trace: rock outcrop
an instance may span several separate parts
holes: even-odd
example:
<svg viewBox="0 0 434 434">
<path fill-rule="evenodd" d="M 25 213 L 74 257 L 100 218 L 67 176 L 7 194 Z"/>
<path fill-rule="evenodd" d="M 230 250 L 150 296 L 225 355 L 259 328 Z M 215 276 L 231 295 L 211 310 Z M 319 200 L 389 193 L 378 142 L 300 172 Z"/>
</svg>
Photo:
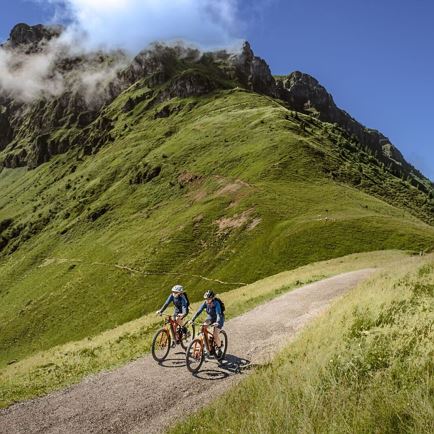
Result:
<svg viewBox="0 0 434 434">
<path fill-rule="evenodd" d="M 278 97 L 278 90 L 275 80 L 267 63 L 262 59 L 254 55 L 253 51 L 249 43 L 245 41 L 241 53 L 231 57 L 230 60 L 236 70 L 238 80 L 248 89 L 258 93 L 265 94 L 274 97 Z"/>
<path fill-rule="evenodd" d="M 5 114 L 0 112 L 0 151 L 2 150 L 9 144 L 13 137 L 13 131 L 8 118 Z"/>
<path fill-rule="evenodd" d="M 7 47 L 14 48 L 24 46 L 33 46 L 35 49 L 42 41 L 49 41 L 60 36 L 63 30 L 62 26 L 49 26 L 38 24 L 39 25 L 30 26 L 24 23 L 17 24 L 11 31 L 10 37 L 7 43 Z"/>
<path fill-rule="evenodd" d="M 297 111 L 311 114 L 323 121 L 336 124 L 343 129 L 351 136 L 355 137 L 359 143 L 371 149 L 376 155 L 381 160 L 386 164 L 390 164 L 394 166 L 396 170 L 415 174 L 423 179 L 423 175 L 407 162 L 399 151 L 391 142 L 388 138 L 378 131 L 367 128 L 353 118 L 345 111 L 337 107 L 331 95 L 314 77 L 296 70 L 284 78 L 278 79 L 279 97 L 288 103 L 289 107 Z"/>
</svg>

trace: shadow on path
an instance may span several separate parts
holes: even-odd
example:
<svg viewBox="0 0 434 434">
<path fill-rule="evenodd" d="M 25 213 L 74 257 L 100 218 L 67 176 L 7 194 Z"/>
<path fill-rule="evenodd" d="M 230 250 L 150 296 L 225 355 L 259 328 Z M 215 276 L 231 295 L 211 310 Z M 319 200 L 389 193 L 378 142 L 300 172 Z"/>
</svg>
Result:
<svg viewBox="0 0 434 434">
<path fill-rule="evenodd" d="M 205 369 L 200 371 L 195 374 L 193 374 L 194 377 L 198 379 L 210 381 L 222 380 L 228 377 L 229 375 L 228 373 L 221 370 L 215 369 Z"/>
<path fill-rule="evenodd" d="M 218 367 L 213 369 L 203 369 L 198 372 L 193 376 L 199 379 L 210 381 L 222 380 L 226 378 L 231 374 L 240 374 L 244 370 L 250 369 L 252 366 L 250 360 L 240 358 L 231 354 L 227 354 L 222 362 L 217 362 L 214 358 L 213 360 L 218 363 Z"/>
<path fill-rule="evenodd" d="M 225 359 L 220 362 L 219 368 L 232 373 L 238 374 L 245 370 L 251 369 L 253 367 L 250 360 L 244 359 L 245 358 L 240 358 L 234 355 L 226 354 Z"/>
<path fill-rule="evenodd" d="M 159 363 L 160 366 L 167 368 L 175 368 L 184 367 L 186 366 L 185 357 L 185 353 L 182 351 L 178 351 L 170 358 L 168 358 L 162 362 Z"/>
<path fill-rule="evenodd" d="M 231 374 L 239 374 L 246 370 L 250 370 L 253 366 L 249 360 L 230 354 L 226 354 L 225 359 L 219 362 L 213 357 L 209 358 L 206 358 L 204 367 L 206 369 L 203 369 L 194 375 L 196 378 L 209 381 L 222 380 L 226 378 Z M 185 352 L 179 351 L 172 356 L 159 364 L 161 367 L 168 368 L 179 368 L 186 367 L 185 356 Z M 218 367 L 214 368 L 207 368 L 206 363 L 207 363 L 214 362 L 213 364 L 218 363 Z"/>
</svg>

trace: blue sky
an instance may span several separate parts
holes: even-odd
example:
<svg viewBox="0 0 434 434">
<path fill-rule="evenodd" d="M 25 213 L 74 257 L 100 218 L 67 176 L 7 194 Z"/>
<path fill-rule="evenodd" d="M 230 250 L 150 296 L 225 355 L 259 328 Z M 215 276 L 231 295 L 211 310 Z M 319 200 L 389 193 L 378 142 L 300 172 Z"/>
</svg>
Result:
<svg viewBox="0 0 434 434">
<path fill-rule="evenodd" d="M 255 53 L 266 59 L 274 74 L 285 74 L 297 69 L 315 76 L 332 94 L 337 104 L 368 127 L 378 129 L 388 136 L 409 161 L 434 181 L 434 2 L 430 0 L 296 0 L 239 0 L 240 9 L 238 16 L 240 23 L 236 36 L 250 40 Z M 0 0 L 2 11 L 0 18 L 0 39 L 6 39 L 11 27 L 18 22 L 38 23 L 47 21 L 53 16 L 50 8 L 23 0 Z"/>
</svg>

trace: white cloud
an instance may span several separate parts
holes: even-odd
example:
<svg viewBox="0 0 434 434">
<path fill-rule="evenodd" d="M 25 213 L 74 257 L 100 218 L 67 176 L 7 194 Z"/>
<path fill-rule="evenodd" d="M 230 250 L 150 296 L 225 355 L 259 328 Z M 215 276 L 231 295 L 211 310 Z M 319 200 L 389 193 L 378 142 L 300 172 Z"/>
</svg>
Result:
<svg viewBox="0 0 434 434">
<path fill-rule="evenodd" d="M 60 96 L 67 89 L 79 92 L 84 96 L 89 105 L 102 102 L 105 96 L 106 85 L 115 78 L 118 71 L 126 66 L 129 59 L 119 52 L 111 52 L 111 62 L 108 64 L 91 55 L 83 57 L 83 63 L 77 66 L 71 71 L 59 68 L 58 64 L 63 62 L 67 59 L 83 54 L 83 49 L 78 45 L 71 44 L 70 40 L 66 41 L 62 38 L 52 40 L 44 45 L 40 51 L 29 53 L 21 49 L 11 49 L 7 46 L 0 48 L 0 94 L 6 95 L 22 102 L 30 102 L 45 97 L 53 97 Z"/>
<path fill-rule="evenodd" d="M 67 29 L 60 37 L 49 42 L 41 52 L 31 54 L 0 47 L 0 91 L 10 95 L 17 100 L 27 102 L 43 97 L 60 96 L 66 87 L 81 91 L 90 102 L 103 94 L 105 84 L 115 77 L 120 68 L 124 67 L 126 58 L 121 56 L 113 65 L 84 64 L 71 78 L 56 70 L 56 62 L 65 58 L 101 49 L 111 50 L 122 49 L 135 53 L 158 41 L 168 43 L 181 40 L 197 45 L 204 49 L 223 48 L 238 48 L 240 40 L 234 36 L 240 27 L 240 22 L 237 17 L 238 0 L 32 0 L 43 5 L 49 3 L 56 6 L 53 21 L 60 20 L 67 23 Z"/>
<path fill-rule="evenodd" d="M 103 47 L 127 49 L 134 52 L 141 50 L 151 43 L 158 41 L 185 40 L 206 48 L 221 48 L 232 44 L 236 41 L 240 26 L 237 16 L 237 0 L 45 0 L 60 6 L 63 12 L 73 23 L 69 28 L 69 32 L 75 34 L 85 31 L 88 46 L 93 49 Z"/>
<path fill-rule="evenodd" d="M 0 90 L 12 95 L 18 100 L 27 102 L 43 96 L 53 96 L 60 95 L 63 90 L 63 79 L 57 74 L 53 74 L 52 70 L 55 59 L 55 55 L 54 51 L 50 51 L 40 54 L 26 55 L 0 48 Z"/>
</svg>

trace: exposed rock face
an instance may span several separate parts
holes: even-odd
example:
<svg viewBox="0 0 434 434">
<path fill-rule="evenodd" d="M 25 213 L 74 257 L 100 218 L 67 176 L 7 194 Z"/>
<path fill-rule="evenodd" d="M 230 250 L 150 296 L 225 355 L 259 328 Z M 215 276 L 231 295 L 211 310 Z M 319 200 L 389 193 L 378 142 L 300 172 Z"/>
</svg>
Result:
<svg viewBox="0 0 434 434">
<path fill-rule="evenodd" d="M 0 162 L 5 167 L 11 168 L 25 166 L 34 168 L 47 161 L 54 155 L 65 152 L 73 146 L 77 145 L 77 130 L 83 130 L 99 116 L 101 107 L 120 93 L 123 88 L 111 96 L 108 84 L 116 77 L 116 72 L 111 72 L 114 65 L 122 65 L 128 61 L 125 53 L 119 52 L 77 54 L 61 44 L 49 45 L 49 41 L 60 36 L 63 29 L 58 26 L 51 26 L 18 24 L 12 29 L 9 39 L 0 49 L 5 50 L 8 56 L 13 62 L 14 57 L 19 60 L 15 65 L 12 61 L 8 66 L 13 74 L 13 68 L 26 67 L 25 59 L 37 59 L 42 61 L 47 69 L 43 76 L 38 76 L 35 82 L 43 89 L 44 79 L 49 89 L 53 79 L 60 83 L 60 93 L 42 92 L 31 101 L 21 100 L 13 89 L 0 89 L 0 151 L 3 151 Z M 88 137 L 82 135 L 80 142 L 84 147 L 91 145 L 86 149 L 95 149 L 96 136 Z M 66 131 L 60 139 L 54 139 L 50 136 L 57 130 Z M 105 134 L 101 133 L 98 142 L 106 138 Z M 94 78 L 100 76 L 100 81 Z"/>
<path fill-rule="evenodd" d="M 50 155 L 48 147 L 49 147 L 50 135 L 46 134 L 38 137 L 35 141 L 28 156 L 27 162 L 30 168 L 35 168 L 40 165 L 48 161 L 51 155 Z"/>
<path fill-rule="evenodd" d="M 10 124 L 8 117 L 3 113 L 0 112 L 0 151 L 4 149 L 10 142 L 12 139 L 13 135 L 13 131 Z"/>
<path fill-rule="evenodd" d="M 155 44 L 149 48 L 139 53 L 125 70 L 119 74 L 120 82 L 130 85 L 147 76 L 149 85 L 151 87 L 160 85 L 167 81 L 174 74 L 180 58 L 187 62 L 195 62 L 199 60 L 200 56 L 199 50 L 180 46 L 171 47 L 159 44 Z"/>
<path fill-rule="evenodd" d="M 302 112 L 308 112 L 317 116 L 320 120 L 336 124 L 343 128 L 349 134 L 353 136 L 363 145 L 367 146 L 374 151 L 381 160 L 386 163 L 392 163 L 398 169 L 402 169 L 407 172 L 413 172 L 419 176 L 424 177 L 416 169 L 406 162 L 404 158 L 397 148 L 392 144 L 388 138 L 376 130 L 368 129 L 349 115 L 347 112 L 338 108 L 334 101 L 332 96 L 327 91 L 316 79 L 309 75 L 298 71 L 295 71 L 283 79 L 279 80 L 280 98 L 287 102 L 292 109 Z"/>
<path fill-rule="evenodd" d="M 54 38 L 59 36 L 62 32 L 63 28 L 60 26 L 50 26 L 40 25 L 30 26 L 24 23 L 18 24 L 12 29 L 8 43 L 8 45 L 12 48 L 24 45 L 36 45 L 43 41 L 48 41 Z"/>
<path fill-rule="evenodd" d="M 163 101 L 177 97 L 184 98 L 191 96 L 200 96 L 211 92 L 219 87 L 217 83 L 205 75 L 197 73 L 187 73 L 189 74 L 184 74 L 177 77 L 172 81 L 170 83 L 166 90 L 160 94 L 158 100 Z"/>
<path fill-rule="evenodd" d="M 6 168 L 11 168 L 26 167 L 27 165 L 27 150 L 23 149 L 17 153 L 10 153 L 6 155 L 4 160 L 2 165 Z"/>
<path fill-rule="evenodd" d="M 264 60 L 254 55 L 254 54 L 249 43 L 245 41 L 241 54 L 233 56 L 231 60 L 236 69 L 238 79 L 249 89 L 253 91 L 275 97 L 279 96 L 276 84 L 268 65 Z"/>
<path fill-rule="evenodd" d="M 321 115 L 327 117 L 334 116 L 337 108 L 332 97 L 323 86 L 321 86 L 317 80 L 309 75 L 298 71 L 295 71 L 282 81 L 281 92 L 282 98 L 288 102 L 292 108 L 298 111 L 304 111 L 311 108 L 316 108 Z"/>
</svg>

